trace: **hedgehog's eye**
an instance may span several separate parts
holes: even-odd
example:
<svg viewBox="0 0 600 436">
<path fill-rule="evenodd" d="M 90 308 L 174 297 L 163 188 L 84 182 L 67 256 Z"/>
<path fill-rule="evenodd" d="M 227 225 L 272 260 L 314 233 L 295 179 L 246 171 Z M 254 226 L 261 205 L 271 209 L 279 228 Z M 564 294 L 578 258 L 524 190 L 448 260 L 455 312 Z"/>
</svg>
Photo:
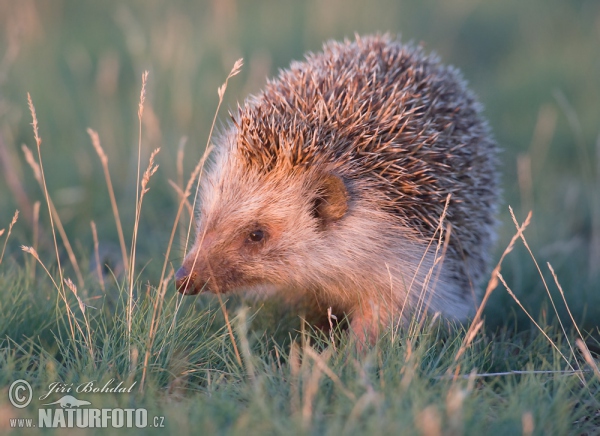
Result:
<svg viewBox="0 0 600 436">
<path fill-rule="evenodd" d="M 263 240 L 265 236 L 265 234 L 263 230 L 257 229 L 258 230 L 251 231 L 248 235 L 248 241 L 253 242 L 259 242 Z"/>
</svg>

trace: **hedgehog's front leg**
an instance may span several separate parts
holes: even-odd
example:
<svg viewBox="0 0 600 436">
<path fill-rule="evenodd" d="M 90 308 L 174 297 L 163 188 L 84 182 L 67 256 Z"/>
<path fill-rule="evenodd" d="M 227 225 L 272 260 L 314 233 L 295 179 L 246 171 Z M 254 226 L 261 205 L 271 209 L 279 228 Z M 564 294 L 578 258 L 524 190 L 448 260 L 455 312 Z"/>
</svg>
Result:
<svg viewBox="0 0 600 436">
<path fill-rule="evenodd" d="M 388 311 L 381 307 L 381 305 L 373 301 L 364 302 L 351 313 L 350 330 L 351 335 L 357 339 L 357 350 L 362 351 L 364 347 L 375 344 L 379 337 L 383 326 L 387 325 L 389 319 L 389 315 Z"/>
</svg>

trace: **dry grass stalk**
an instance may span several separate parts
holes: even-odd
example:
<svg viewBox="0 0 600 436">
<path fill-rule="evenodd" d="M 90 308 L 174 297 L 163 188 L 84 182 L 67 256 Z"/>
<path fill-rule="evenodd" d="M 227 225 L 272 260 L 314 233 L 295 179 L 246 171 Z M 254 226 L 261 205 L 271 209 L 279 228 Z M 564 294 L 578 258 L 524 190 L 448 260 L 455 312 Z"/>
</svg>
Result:
<svg viewBox="0 0 600 436">
<path fill-rule="evenodd" d="M 159 166 L 154 164 L 154 160 L 160 149 L 158 148 L 151 153 L 148 166 L 144 173 L 140 184 L 141 190 L 139 196 L 139 201 L 136 207 L 136 218 L 134 224 L 133 236 L 131 250 L 131 264 L 129 270 L 129 283 L 128 318 L 128 332 L 129 338 L 131 333 L 131 327 L 133 312 L 133 294 L 134 280 L 136 252 L 137 237 L 139 228 L 139 222 L 144 195 L 150 190 L 147 187 L 151 177 L 155 174 Z"/>
<path fill-rule="evenodd" d="M 84 281 L 77 260 L 58 214 L 48 192 L 41 155 L 41 145 L 42 141 L 39 135 L 38 123 L 35 109 L 30 95 L 28 92 L 28 103 L 32 119 L 32 124 L 38 155 L 38 161 L 36 162 L 32 154 L 27 147 L 23 145 L 23 149 L 27 161 L 34 171 L 34 175 L 44 193 L 49 215 L 57 263 L 59 271 L 61 287 L 63 280 L 63 273 L 60 259 L 56 234 L 56 228 L 58 230 L 66 250 L 71 264 L 75 272 L 80 286 L 84 287 Z"/>
<path fill-rule="evenodd" d="M 532 169 L 531 156 L 527 153 L 521 154 L 517 157 L 517 173 L 521 199 L 522 210 L 532 210 L 533 202 L 533 184 Z"/>
<path fill-rule="evenodd" d="M 77 300 L 84 319 L 85 325 L 86 323 L 87 336 L 85 335 L 78 322 L 74 315 L 73 316 L 76 325 L 81 335 L 84 339 L 87 345 L 87 347 L 90 353 L 90 356 L 93 362 L 95 361 L 94 355 L 94 351 L 92 335 L 89 320 L 86 314 L 86 306 L 81 299 L 78 294 L 77 288 L 73 282 L 69 278 L 65 278 L 65 283 L 75 296 Z"/>
<path fill-rule="evenodd" d="M 600 370 L 597 363 L 594 360 L 587 346 L 583 340 L 579 338 L 576 339 L 576 344 L 580 350 L 583 355 L 586 362 L 592 369 L 598 379 L 600 379 Z"/>
<path fill-rule="evenodd" d="M 22 146 L 22 150 L 24 154 L 25 159 L 28 164 L 32 168 L 34 175 L 35 180 L 41 185 L 42 181 L 40 167 L 39 165 L 33 156 L 33 154 L 27 146 L 23 144 Z"/>
<path fill-rule="evenodd" d="M 32 247 L 23 245 L 22 244 L 21 248 L 24 252 L 28 253 L 33 256 L 36 261 L 40 264 L 52 282 L 57 291 L 59 296 L 63 301 L 65 305 L 67 316 L 72 337 L 75 342 L 76 335 L 75 337 L 75 331 L 72 319 L 72 312 L 67 300 L 66 293 L 62 282 L 59 287 L 59 284 L 55 280 L 39 257 L 37 250 Z"/>
<path fill-rule="evenodd" d="M 566 301 L 565 295 L 561 285 L 553 268 L 549 262 L 547 262 L 548 267 L 553 277 L 566 308 L 572 322 L 582 342 L 587 350 L 587 345 L 586 345 L 582 334 L 576 322 L 575 321 L 571 311 Z M 588 351 L 589 353 L 589 348 Z"/>
<path fill-rule="evenodd" d="M 226 324 L 228 331 L 234 350 L 238 363 L 242 368 L 243 366 L 242 360 L 237 346 L 235 338 L 226 307 L 222 299 L 221 294 L 217 292 L 217 297 L 219 301 L 220 307 L 223 313 Z"/>
<path fill-rule="evenodd" d="M 415 423 L 416 427 L 420 430 L 423 436 L 439 436 L 442 434 L 441 427 L 441 417 L 435 405 L 428 406 L 417 415 L 415 419 Z"/>
<path fill-rule="evenodd" d="M 453 384 L 450 388 L 446 397 L 446 404 L 447 426 L 446 434 L 451 435 L 460 435 L 464 434 L 463 409 L 463 403 L 468 394 L 468 391 L 463 389 L 457 384 Z"/>
<path fill-rule="evenodd" d="M 183 166 L 185 151 L 185 147 L 187 143 L 187 137 L 183 136 L 180 140 L 178 146 L 176 162 L 177 184 L 176 183 L 177 189 L 176 190 L 179 196 L 180 201 L 183 197 L 184 187 L 184 164 Z M 180 233 L 179 234 L 180 240 L 179 242 L 182 247 L 185 243 L 184 230 L 185 226 L 184 222 L 180 221 L 179 224 Z M 193 211 L 190 203 L 186 197 L 185 203 L 188 209 L 189 213 L 189 220 L 193 219 Z"/>
<path fill-rule="evenodd" d="M 297 414 L 300 409 L 300 374 L 301 366 L 300 349 L 298 343 L 294 342 L 291 344 L 288 362 L 290 369 L 290 408 L 293 415 Z"/>
<path fill-rule="evenodd" d="M 197 180 L 192 208 L 195 209 L 201 179 L 201 175 L 204 164 L 211 150 L 210 143 L 218 115 L 228 83 L 229 79 L 239 74 L 243 65 L 243 59 L 240 58 L 235 62 L 233 67 L 222 86 L 218 90 L 219 100 L 213 119 L 207 140 L 204 154 L 200 161 L 202 163 L 200 173 Z M 187 249 L 190 237 L 192 224 L 193 220 L 190 220 L 186 240 L 184 255 L 187 253 Z"/>
<path fill-rule="evenodd" d="M 93 237 L 94 245 L 94 252 L 96 263 L 96 271 L 101 288 L 104 293 L 106 291 L 105 286 L 104 280 L 102 272 L 102 267 L 100 262 L 99 249 L 99 245 L 96 226 L 94 221 L 90 222 Z"/>
<path fill-rule="evenodd" d="M 332 307 L 328 307 L 327 311 L 328 321 L 330 329 L 329 334 L 329 338 L 334 351 L 338 351 L 337 350 L 335 342 L 333 320 L 337 321 L 337 317 L 332 312 Z"/>
<path fill-rule="evenodd" d="M 438 380 L 446 378 L 455 379 L 466 379 L 477 378 L 498 377 L 520 375 L 536 375 L 540 374 L 547 375 L 562 375 L 566 376 L 579 375 L 587 371 L 581 370 L 512 370 L 510 371 L 486 373 L 477 373 L 473 372 L 469 374 L 464 374 L 455 376 L 453 375 L 445 375 L 434 378 Z"/>
<path fill-rule="evenodd" d="M 117 229 L 121 251 L 122 253 L 123 263 L 126 273 L 129 267 L 129 261 L 120 217 L 112 183 L 108 166 L 108 159 L 101 145 L 98 133 L 88 127 L 87 131 L 91 139 L 92 144 L 100 159 L 102 166 L 107 186 L 112 209 L 115 222 Z"/>
<path fill-rule="evenodd" d="M 168 182 L 169 184 L 176 192 L 179 200 L 184 202 L 184 206 L 185 206 L 190 216 L 190 219 L 193 218 L 193 212 L 192 207 L 185 193 L 173 180 L 169 179 Z"/>
<path fill-rule="evenodd" d="M 24 187 L 15 168 L 18 168 L 16 164 L 18 163 L 16 158 L 9 150 L 5 143 L 2 135 L 0 133 L 0 167 L 9 188 L 18 204 L 18 208 L 23 211 L 25 219 L 31 224 L 32 206 Z"/>
<path fill-rule="evenodd" d="M 148 71 L 144 71 L 142 75 L 142 85 L 140 94 L 140 98 L 138 106 L 138 159 L 137 164 L 135 216 L 134 228 L 132 238 L 132 242 L 130 248 L 130 264 L 126 266 L 126 270 L 129 274 L 129 288 L 128 299 L 127 322 L 129 349 L 129 360 L 131 363 L 131 331 L 133 308 L 133 292 L 135 269 L 135 261 L 137 234 L 140 216 L 141 202 L 140 190 L 141 182 L 140 178 L 141 164 L 142 127 L 142 119 L 145 99 Z"/>
<path fill-rule="evenodd" d="M 309 428 L 313 413 L 313 405 L 314 399 L 319 389 L 319 385 L 323 372 L 319 365 L 315 364 L 312 368 L 312 371 L 309 378 L 303 384 L 304 390 L 303 395 L 302 418 L 302 423 L 305 428 Z"/>
<path fill-rule="evenodd" d="M 33 206 L 33 248 L 38 251 L 39 243 L 39 215 L 41 203 L 40 201 L 36 201 Z M 34 262 L 31 269 L 31 275 L 32 281 L 35 280 L 36 272 L 36 263 Z"/>
<path fill-rule="evenodd" d="M 531 412 L 525 412 L 522 416 L 522 431 L 523 436 L 529 436 L 533 434 L 534 429 L 535 429 L 533 416 Z"/>
<path fill-rule="evenodd" d="M 569 361 L 563 353 L 562 353 L 558 347 L 541 327 L 524 307 L 520 301 L 512 291 L 505 281 L 502 275 L 497 271 L 497 276 L 500 280 L 506 289 L 509 294 L 529 318 L 532 322 L 550 343 L 553 347 L 565 361 L 571 370 L 575 372 L 575 370 Z M 579 376 L 582 382 L 584 382 L 583 377 Z"/>
<path fill-rule="evenodd" d="M 243 307 L 237 313 L 236 328 L 238 335 L 241 353 L 243 355 L 246 372 L 251 382 L 256 386 L 256 373 L 247 334 L 248 334 L 247 315 L 248 307 Z"/>
<path fill-rule="evenodd" d="M 452 227 L 451 223 L 447 223 L 445 232 L 441 229 L 439 237 L 434 259 L 434 263 L 428 272 L 425 283 L 428 288 L 435 268 L 437 267 L 436 275 L 432 285 L 430 294 L 428 299 L 421 311 L 417 311 L 420 315 L 420 319 L 418 327 L 418 331 L 421 331 L 426 318 L 426 316 L 432 300 L 435 294 L 435 289 L 440 277 L 444 260 L 445 259 L 452 232 Z M 441 255 L 438 256 L 440 245 L 443 245 Z M 434 316 L 435 317 L 439 316 L 439 312 L 437 312 Z M 471 291 L 474 292 L 473 288 Z"/>
<path fill-rule="evenodd" d="M 141 208 L 141 202 L 143 197 L 149 190 L 147 186 L 151 177 L 155 174 L 158 169 L 158 165 L 154 165 L 154 160 L 156 156 L 160 150 L 160 148 L 156 148 L 151 154 L 149 160 L 149 164 L 143 175 L 141 184 L 142 190 L 140 196 L 140 210 Z"/>
<path fill-rule="evenodd" d="M 140 198 L 139 192 L 140 182 L 141 160 L 142 129 L 142 119 L 143 115 L 147 81 L 148 75 L 148 71 L 144 71 L 142 75 L 142 85 L 140 95 L 140 99 L 138 105 L 138 159 L 137 166 L 136 189 L 136 221 L 139 215 L 139 211 L 138 207 Z M 134 247 L 130 247 L 132 252 L 135 250 Z M 133 265 L 131 265 L 131 269 L 133 269 Z M 134 236 L 135 238 L 135 231 Z M 133 258 L 133 252 L 132 255 Z"/>
<path fill-rule="evenodd" d="M 196 179 L 201 177 L 203 168 L 206 160 L 212 149 L 213 148 L 209 146 L 206 150 L 202 158 L 196 166 L 189 179 L 184 192 L 182 193 L 179 205 L 171 232 L 164 259 L 160 282 L 162 283 L 164 278 L 175 235 L 184 205 L 188 207 L 190 211 L 190 216 L 193 217 L 193 207 L 189 203 L 188 198 L 190 194 L 194 183 Z M 189 239 L 189 228 L 187 238 Z"/>
<path fill-rule="evenodd" d="M 194 200 L 190 214 L 192 218 L 204 165 L 212 149 L 210 143 L 219 111 L 227 85 L 229 79 L 238 74 L 243 64 L 242 59 L 238 59 L 222 86 L 218 89 L 219 100 L 211 126 L 204 154 L 192 172 L 180 201 L 165 254 L 157 295 L 164 296 L 168 282 L 164 280 L 171 251 L 175 235 L 184 205 L 189 205 L 188 199 L 195 181 L 197 180 Z M 163 301 L 162 297 L 155 300 L 154 308 L 148 338 L 147 348 L 145 353 L 143 371 L 140 387 L 140 391 L 143 391 L 150 351 L 154 340 L 158 319 L 162 309 Z M 186 237 L 184 255 L 187 249 L 190 237 L 193 219 L 190 219 Z M 228 326 L 238 360 L 241 365 L 241 359 L 235 341 L 233 341 L 233 337 L 230 325 Z M 183 159 L 183 151 L 184 145 L 179 144 L 181 152 L 178 152 L 178 161 Z M 184 172 L 182 163 L 178 165 L 178 171 Z M 225 315 L 228 320 L 225 310 Z"/>
<path fill-rule="evenodd" d="M 427 291 L 430 279 L 437 262 L 439 261 L 438 254 L 439 250 L 443 243 L 442 240 L 444 229 L 443 225 L 451 197 L 451 192 L 447 197 L 437 228 L 431 237 L 425 250 L 421 258 L 414 274 L 408 287 L 402 307 L 395 326 L 392 332 L 392 338 L 394 338 L 399 328 L 403 318 L 404 308 L 405 308 L 413 286 L 427 254 L 429 251 L 437 234 L 438 238 L 434 258 L 434 265 L 430 268 L 422 286 L 417 303 L 417 308 L 415 312 L 415 316 L 412 317 L 410 325 L 412 331 L 417 332 L 421 324 L 416 322 L 419 317 L 420 310 L 426 310 L 427 307 L 423 308 L 426 291 Z"/>
<path fill-rule="evenodd" d="M 409 338 L 406 341 L 406 346 L 404 364 L 402 367 L 400 374 L 403 375 L 400 384 L 403 391 L 406 391 L 413 379 L 416 372 L 416 367 L 417 363 L 413 357 L 413 351 L 412 342 Z"/>
<path fill-rule="evenodd" d="M 34 166 L 34 174 L 42 186 L 46 200 L 46 204 L 48 207 L 48 214 L 50 217 L 50 227 L 52 230 L 52 237 L 54 240 L 54 248 L 56 252 L 56 261 L 58 264 L 58 272 L 60 276 L 60 285 L 64 294 L 62 268 L 60 261 L 60 256 L 58 252 L 58 243 L 56 239 L 56 231 L 54 227 L 54 219 L 51 206 L 50 205 L 50 197 L 46 183 L 46 178 L 44 175 L 44 168 L 42 164 L 42 153 L 41 149 L 42 141 L 39 136 L 37 117 L 35 113 L 35 108 L 31 99 L 31 95 L 27 92 L 27 100 L 31 114 L 33 130 L 33 134 L 38 152 L 38 159 L 39 165 L 36 165 L 38 171 L 36 171 Z M 27 159 L 30 164 L 35 161 L 32 154 L 31 161 Z"/>
<path fill-rule="evenodd" d="M 499 261 L 493 270 L 481 303 L 463 341 L 459 350 L 455 356 L 454 361 L 457 362 L 469 346 L 475 337 L 477 332 L 483 324 L 480 322 L 483 311 L 492 293 L 498 285 L 498 275 L 501 269 L 501 266 L 506 255 L 512 251 L 516 241 L 531 222 L 532 212 L 530 211 L 522 225 L 517 227 L 517 232 L 511 239 L 507 247 L 504 251 Z M 460 367 L 457 365 L 455 373 L 457 375 Z M 512 213 L 512 208 L 509 207 Z"/>
<path fill-rule="evenodd" d="M 360 420 L 362 415 L 372 403 L 376 405 L 381 403 L 382 395 L 378 394 L 370 385 L 365 393 L 356 401 L 349 415 L 343 430 L 341 434 L 350 434 L 353 432 L 351 430 L 355 428 L 357 424 Z"/>
<path fill-rule="evenodd" d="M 310 345 L 306 345 L 303 350 L 304 355 L 312 359 L 317 367 L 331 379 L 336 387 L 348 398 L 353 401 L 356 401 L 356 396 L 346 388 L 341 380 L 326 363 L 330 358 L 332 354 L 332 350 L 328 348 L 321 354 L 317 353 Z"/>
<path fill-rule="evenodd" d="M 183 136 L 180 140 L 178 147 L 176 161 L 177 185 L 183 193 L 184 187 L 184 171 L 183 164 L 185 152 L 185 147 L 187 143 L 187 137 Z"/>
<path fill-rule="evenodd" d="M 79 285 L 82 287 L 84 286 L 84 280 L 78 262 L 58 213 L 51 198 L 49 196 L 47 200 L 49 210 L 51 211 L 53 218 L 51 224 L 55 225 L 60 236 L 68 256 L 71 265 L 77 277 Z M 35 160 L 30 150 L 23 144 L 23 150 L 25 154 L 28 164 L 33 168 L 34 174 L 38 173 L 39 178 L 35 178 L 43 192 L 45 183 L 41 178 L 41 172 L 40 167 Z M 56 253 L 58 253 L 56 245 L 55 246 Z M 38 211 L 38 221 L 39 219 L 39 209 Z"/>
<path fill-rule="evenodd" d="M 3 259 L 8 240 L 11 234 L 13 226 L 17 222 L 19 214 L 19 210 L 16 210 L 14 215 L 9 226 L 8 232 L 6 237 L 4 243 L 2 251 L 0 255 L 0 263 L 1 265 Z M 5 229 L 1 229 L 3 230 L 0 230 L 0 235 L 1 237 L 4 233 Z"/>
<path fill-rule="evenodd" d="M 54 279 L 54 278 L 47 269 L 39 257 L 39 256 L 36 249 L 30 246 L 28 246 L 22 245 L 21 248 L 23 251 L 32 255 L 36 261 L 38 261 L 45 271 L 52 282 L 54 286 L 60 294 L 61 292 L 61 286 L 60 288 Z"/>
<path fill-rule="evenodd" d="M 446 199 L 445 205 L 443 210 L 437 227 L 434 233 L 430 239 L 417 267 L 416 271 L 412 279 L 407 291 L 407 295 L 410 294 L 418 273 L 426 256 L 434 241 L 436 237 L 439 233 L 443 232 L 443 225 L 451 197 L 451 192 Z M 436 254 L 439 249 L 441 234 L 438 238 L 438 244 L 436 250 Z M 424 289 L 422 289 L 420 294 L 424 294 Z M 419 302 L 422 298 L 422 295 L 419 296 Z M 400 316 L 403 314 L 401 312 Z M 425 286 L 422 287 L 425 288 Z"/>
<path fill-rule="evenodd" d="M 567 334 L 566 330 L 560 317 L 552 296 L 550 292 L 549 288 L 540 268 L 523 234 L 521 232 L 520 237 L 532 259 L 537 269 L 550 300 L 555 313 L 573 357 L 576 357 L 572 346 Z M 511 208 L 510 210 L 511 216 L 516 226 L 518 226 L 517 221 Z"/>
</svg>

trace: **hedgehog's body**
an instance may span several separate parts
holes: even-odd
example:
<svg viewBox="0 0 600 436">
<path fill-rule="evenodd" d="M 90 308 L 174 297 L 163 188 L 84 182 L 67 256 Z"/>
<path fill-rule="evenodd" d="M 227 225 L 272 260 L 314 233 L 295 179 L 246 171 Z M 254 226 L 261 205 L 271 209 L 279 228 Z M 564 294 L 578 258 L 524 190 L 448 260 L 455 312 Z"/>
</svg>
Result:
<svg viewBox="0 0 600 436">
<path fill-rule="evenodd" d="M 230 129 L 221 139 L 214 164 L 203 182 L 197 240 L 177 275 L 179 288 L 187 293 L 199 292 L 203 286 L 217 293 L 238 289 L 278 292 L 295 300 L 300 296 L 311 297 L 324 312 L 330 307 L 349 315 L 352 328 L 359 336 L 375 334 L 379 325 L 427 310 L 460 320 L 473 313 L 494 236 L 495 211 L 498 198 L 496 148 L 479 106 L 456 70 L 439 64 L 437 58 L 424 55 L 422 51 L 385 36 L 362 38 L 352 42 L 326 44 L 323 53 L 308 56 L 306 61 L 294 63 L 239 110 Z M 439 238 L 440 220 L 450 194 L 442 229 L 452 229 Z"/>
</svg>

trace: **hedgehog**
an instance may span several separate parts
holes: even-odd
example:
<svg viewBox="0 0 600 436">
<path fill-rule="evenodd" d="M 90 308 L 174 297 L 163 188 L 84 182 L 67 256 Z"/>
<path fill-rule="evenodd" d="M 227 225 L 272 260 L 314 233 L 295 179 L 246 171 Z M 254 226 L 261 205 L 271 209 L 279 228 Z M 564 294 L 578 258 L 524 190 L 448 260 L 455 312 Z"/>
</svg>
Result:
<svg viewBox="0 0 600 436">
<path fill-rule="evenodd" d="M 495 235 L 497 205 L 499 201 L 497 147 L 479 103 L 456 68 L 441 64 L 437 56 L 386 34 L 325 43 L 321 52 L 307 54 L 304 61 L 294 62 L 231 114 L 232 121 L 216 141 L 212 162 L 201 183 L 196 240 L 176 274 L 176 287 L 183 294 L 242 292 L 258 296 L 277 295 L 290 302 L 306 301 L 311 311 L 346 316 L 350 329 L 362 343 L 374 343 L 385 326 L 409 323 L 416 316 L 439 313 L 444 319 L 463 321 L 475 312 Z"/>
</svg>

